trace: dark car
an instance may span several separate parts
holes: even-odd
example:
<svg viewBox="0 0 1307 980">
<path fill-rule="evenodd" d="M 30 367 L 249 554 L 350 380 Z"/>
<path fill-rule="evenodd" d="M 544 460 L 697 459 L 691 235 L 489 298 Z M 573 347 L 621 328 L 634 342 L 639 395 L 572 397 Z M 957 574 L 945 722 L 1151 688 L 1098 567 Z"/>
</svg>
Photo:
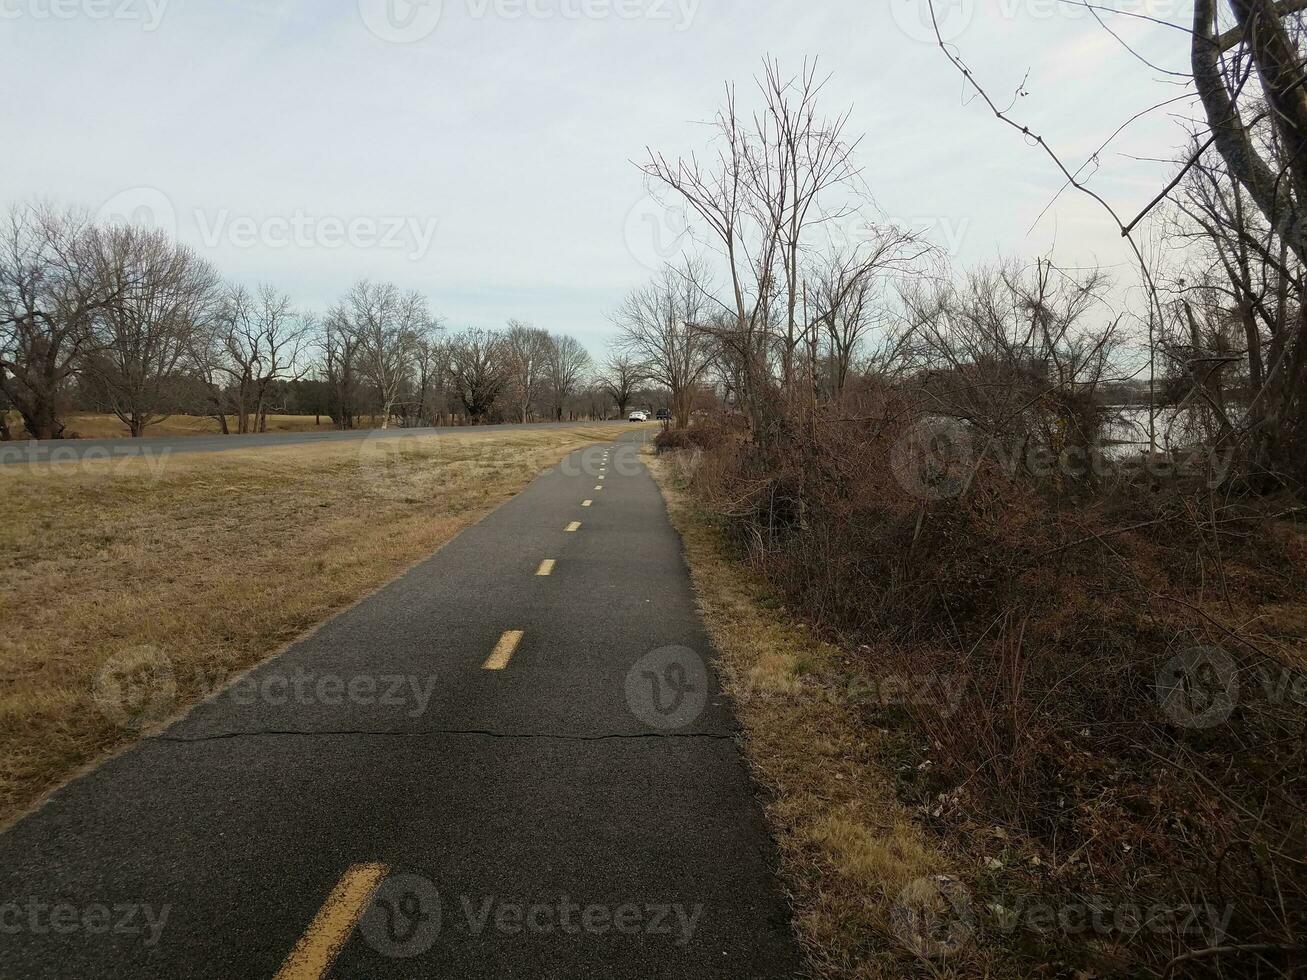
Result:
<svg viewBox="0 0 1307 980">
<path fill-rule="evenodd" d="M 656 414 L 656 421 L 670 421 L 672 417 L 670 411 L 666 409 L 659 409 Z"/>
</svg>

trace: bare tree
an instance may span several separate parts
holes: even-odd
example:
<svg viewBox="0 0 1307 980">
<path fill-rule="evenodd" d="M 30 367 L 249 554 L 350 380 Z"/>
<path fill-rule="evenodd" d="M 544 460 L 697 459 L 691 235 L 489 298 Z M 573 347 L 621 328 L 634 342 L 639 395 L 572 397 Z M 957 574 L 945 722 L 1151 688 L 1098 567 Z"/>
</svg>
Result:
<svg viewBox="0 0 1307 980">
<path fill-rule="evenodd" d="M 599 386 L 617 405 L 619 417 L 625 417 L 634 396 L 636 388 L 645 380 L 644 371 L 639 362 L 625 353 L 618 351 L 609 356 L 603 371 L 597 379 Z"/>
<path fill-rule="evenodd" d="M 0 383 L 5 397 L 20 414 L 29 438 L 44 439 L 60 437 L 64 427 L 59 418 L 59 400 L 62 388 L 73 375 L 83 355 L 93 345 L 92 317 L 120 302 L 123 290 L 130 284 L 108 273 L 103 237 L 80 211 L 60 211 L 45 205 L 13 207 L 0 230 Z"/>
<path fill-rule="evenodd" d="M 787 399 L 808 398 L 813 388 L 799 377 L 800 355 L 816 325 L 802 315 L 802 254 L 818 228 L 849 216 L 860 176 L 852 160 L 859 141 L 846 138 L 847 113 L 832 118 L 819 115 L 818 101 L 825 82 L 818 77 L 816 63 L 806 63 L 798 76 L 786 77 L 775 62 L 768 60 L 757 83 L 764 107 L 750 121 L 737 110 L 734 88 L 728 86 L 725 105 L 713 123 L 719 148 L 715 160 L 703 164 L 695 155 L 672 163 L 654 152 L 642 169 L 649 179 L 682 198 L 702 221 L 720 249 L 728 279 L 727 298 L 718 299 L 713 331 L 736 379 L 738 397 L 747 409 L 756 431 L 765 427 L 775 405 L 774 381 L 769 360 L 774 349 L 779 352 L 780 393 Z"/>
<path fill-rule="evenodd" d="M 381 428 L 387 428 L 402 390 L 411 377 L 417 339 L 431 328 L 432 322 L 425 299 L 415 291 L 403 294 L 391 283 L 372 283 L 367 280 L 359 280 L 338 308 L 337 315 L 347 321 L 358 344 L 358 365 L 361 376 L 371 384 L 376 392 L 381 411 Z"/>
<path fill-rule="evenodd" d="M 196 413 L 209 416 L 217 422 L 221 435 L 231 434 L 228 417 L 238 409 L 229 387 L 232 376 L 228 373 L 224 339 L 227 323 L 219 313 L 196 324 L 189 336 L 184 354 L 184 369 L 198 385 L 203 396 L 191 406 Z"/>
<path fill-rule="evenodd" d="M 963 282 L 920 283 L 903 297 L 914 330 L 901 349 L 901 360 L 910 367 L 900 388 L 912 393 L 921 428 L 932 431 L 937 420 L 952 419 L 965 423 L 980 453 L 1028 464 L 1033 448 L 1052 454 L 1052 458 L 1074 458 L 1078 466 L 1056 471 L 1057 478 L 1085 482 L 1098 476 L 1092 465 L 1108 414 L 1099 395 L 1103 384 L 1113 380 L 1114 364 L 1120 345 L 1120 317 L 1110 315 L 1104 298 L 1110 284 L 1102 272 L 1071 273 L 1041 258 L 1031 267 L 1011 260 L 970 273 Z"/>
<path fill-rule="evenodd" d="M 419 424 L 439 424 L 444 412 L 447 398 L 450 366 L 450 341 L 442 335 L 442 328 L 434 321 L 429 329 L 419 334 L 414 344 L 415 396 L 414 414 Z"/>
<path fill-rule="evenodd" d="M 184 246 L 174 244 L 160 231 L 132 228 L 106 233 L 104 251 L 121 300 L 98 311 L 92 319 L 96 340 L 93 352 L 85 359 L 85 366 L 111 410 L 128 428 L 132 437 L 140 437 L 147 426 L 168 416 L 175 405 L 179 368 L 197 330 L 212 316 L 219 280 L 215 270 Z"/>
<path fill-rule="evenodd" d="M 1230 176 L 1241 185 L 1264 216 L 1281 235 L 1300 262 L 1307 261 L 1307 242 L 1299 212 L 1307 205 L 1307 98 L 1302 89 L 1307 80 L 1300 51 L 1289 35 L 1273 0 L 1231 0 L 1229 7 L 1235 22 L 1230 32 L 1219 32 L 1216 0 L 1195 0 L 1191 49 L 1191 63 L 1195 85 L 1204 107 L 1213 143 L 1228 167 Z M 1256 73 L 1265 107 L 1250 93 L 1249 100 L 1260 106 L 1255 119 L 1249 119 L 1238 104 L 1247 79 L 1240 65 L 1222 62 L 1226 52 L 1233 48 L 1245 49 Z M 1254 126 L 1265 119 L 1272 129 L 1278 151 L 1269 157 L 1257 148 Z"/>
<path fill-rule="evenodd" d="M 567 399 L 573 395 L 591 364 L 591 357 L 579 341 L 569 335 L 555 334 L 550 339 L 546 357 L 545 372 L 555 421 L 561 421 Z"/>
<path fill-rule="evenodd" d="M 711 341 L 701 326 L 707 302 L 692 263 L 681 271 L 668 266 L 649 286 L 630 293 L 613 318 L 621 332 L 620 347 L 638 362 L 643 377 L 669 389 L 676 426 L 684 429 L 689 423 L 695 392 L 711 362 Z"/>
<path fill-rule="evenodd" d="M 502 338 L 493 332 L 470 327 L 453 339 L 450 352 L 451 373 L 454 389 L 468 415 L 474 423 L 484 422 L 491 418 L 511 378 Z"/>
<path fill-rule="evenodd" d="M 1186 355 L 1200 370 L 1193 389 L 1222 417 L 1222 442 L 1248 445 L 1248 468 L 1255 482 L 1274 487 L 1290 474 L 1302 482 L 1307 476 L 1307 322 L 1303 278 L 1307 241 L 1303 214 L 1307 204 L 1307 79 L 1299 31 L 1295 40 L 1286 23 L 1301 5 L 1277 5 L 1269 0 L 1230 0 L 1233 27 L 1221 32 L 1215 0 L 1195 0 L 1191 52 L 1192 73 L 1212 136 L 1191 153 L 1179 208 L 1209 238 L 1228 290 L 1231 314 L 1242 324 L 1242 350 L 1203 350 L 1195 323 L 1193 349 Z M 1219 371 L 1234 359 L 1246 366 L 1250 392 L 1240 418 L 1231 420 L 1220 404 Z M 1209 143 L 1219 156 L 1219 166 L 1207 151 Z"/>
<path fill-rule="evenodd" d="M 335 425 L 342 430 L 355 429 L 361 409 L 359 393 L 359 340 L 347 315 L 339 307 L 328 313 L 320 341 L 322 358 L 320 368 L 321 377 L 328 389 L 328 410 Z"/>
<path fill-rule="evenodd" d="M 529 422 L 531 410 L 543 393 L 551 350 L 551 338 L 547 331 L 517 320 L 510 320 L 502 339 L 503 358 L 509 375 L 508 390 L 518 422 Z"/>
<path fill-rule="evenodd" d="M 804 292 L 803 334 L 807 339 L 809 364 L 807 372 L 816 392 L 820 373 L 819 356 L 824 338 L 828 395 L 837 401 L 843 397 L 858 349 L 870 331 L 889 317 L 888 287 L 916 268 L 917 262 L 933 251 L 917 234 L 892 225 L 879 225 L 868 220 L 858 231 L 857 240 L 847 246 L 835 245 L 816 263 Z"/>
<path fill-rule="evenodd" d="M 220 329 L 213 334 L 220 348 L 209 359 L 226 378 L 236 415 L 238 432 L 265 431 L 268 394 L 273 383 L 287 378 L 296 367 L 311 335 L 312 319 L 296 312 L 289 297 L 269 284 L 262 284 L 253 295 L 242 286 L 230 287 L 219 310 Z"/>
<path fill-rule="evenodd" d="M 957 51 L 935 28 L 939 47 L 993 114 L 1051 159 L 1071 186 L 1093 198 L 1112 217 L 1133 250 L 1149 293 L 1150 441 L 1155 447 L 1155 364 L 1169 345 L 1158 334 L 1167 315 L 1148 260 L 1130 235 L 1151 212 L 1183 186 L 1178 206 L 1210 234 L 1230 245 L 1222 262 L 1235 259 L 1227 270 L 1237 313 L 1245 322 L 1246 351 L 1221 353 L 1216 364 L 1235 354 L 1246 358 L 1249 377 L 1261 376 L 1242 407 L 1242 423 L 1225 426 L 1222 441 L 1240 449 L 1245 461 L 1244 471 L 1251 486 L 1268 489 L 1307 478 L 1307 400 L 1299 395 L 1307 384 L 1307 333 L 1300 272 L 1307 257 L 1307 233 L 1302 216 L 1307 187 L 1307 77 L 1303 54 L 1304 25 L 1302 0 L 1228 0 L 1195 0 L 1189 50 L 1192 78 L 1203 112 L 1202 126 L 1210 135 L 1197 141 L 1177 175 L 1129 223 L 1122 220 L 1104 197 L 1087 186 L 1079 170 L 1068 169 L 1047 141 L 989 95 Z M 1238 265 L 1241 256 L 1275 267 L 1288 315 L 1266 336 L 1244 312 L 1251 283 L 1264 277 Z M 1191 170 L 1218 176 L 1219 192 L 1193 207 Z M 1193 388 L 1208 401 L 1215 375 L 1204 368 L 1203 380 Z M 1188 310 L 1182 306 L 1180 315 L 1188 332 Z"/>
</svg>

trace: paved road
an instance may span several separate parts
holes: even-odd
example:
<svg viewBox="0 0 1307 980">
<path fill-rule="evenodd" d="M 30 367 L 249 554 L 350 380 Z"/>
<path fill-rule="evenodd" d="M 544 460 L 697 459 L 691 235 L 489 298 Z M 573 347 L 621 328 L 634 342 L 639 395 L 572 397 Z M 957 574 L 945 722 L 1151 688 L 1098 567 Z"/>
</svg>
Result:
<svg viewBox="0 0 1307 980">
<path fill-rule="evenodd" d="M 166 455 L 188 453 L 204 453 L 341 441 L 356 441 L 383 434 L 378 430 L 361 430 L 345 431 L 331 430 L 315 432 L 281 432 L 226 436 L 218 435 L 62 440 L 31 440 L 0 443 L 0 464 L 118 458 L 145 455 Z M 512 431 L 528 429 L 573 428 L 616 423 L 569 422 L 555 423 L 511 424 L 481 427 L 455 427 L 396 429 L 386 430 L 385 437 L 402 437 L 487 431 Z"/>
<path fill-rule="evenodd" d="M 630 432 L 620 443 L 580 452 L 412 571 L 207 702 L 170 728 L 72 783 L 0 839 L 0 977 L 154 977 L 747 978 L 792 977 L 800 964 L 763 814 L 735 739 L 737 728 L 704 659 L 710 655 L 675 531 Z M 125 704 L 155 706 L 148 696 Z"/>
</svg>

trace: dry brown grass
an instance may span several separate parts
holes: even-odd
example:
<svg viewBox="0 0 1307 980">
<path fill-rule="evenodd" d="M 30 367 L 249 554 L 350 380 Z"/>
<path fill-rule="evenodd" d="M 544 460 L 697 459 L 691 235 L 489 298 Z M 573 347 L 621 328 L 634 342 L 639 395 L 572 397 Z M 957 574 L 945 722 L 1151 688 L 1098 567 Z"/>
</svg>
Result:
<svg viewBox="0 0 1307 980">
<path fill-rule="evenodd" d="M 579 447 L 614 438 L 628 426 L 462 434 L 140 459 L 0 467 L 6 545 L 0 560 L 0 822 L 4 825 L 73 771 L 134 739 L 97 709 L 92 697 L 93 678 L 108 659 L 147 646 L 165 651 L 176 671 L 180 710 L 205 693 L 202 678 L 229 675 L 256 663 L 310 627 L 388 580 L 525 487 L 536 475 Z"/>
<path fill-rule="evenodd" d="M 64 416 L 65 436 L 69 438 L 110 438 L 131 436 L 127 426 L 113 414 L 77 412 Z M 215 418 L 175 415 L 146 428 L 147 437 L 206 435 L 218 435 L 221 431 Z M 298 432 L 331 431 L 334 427 L 329 417 L 308 415 L 268 415 L 268 432 Z M 23 430 L 21 418 L 12 412 L 7 416 L 11 428 L 21 439 Z M 232 432 L 236 431 L 237 419 L 229 415 L 228 422 Z"/>
<path fill-rule="evenodd" d="M 948 872 L 951 862 L 914 824 L 894 794 L 895 774 L 887 768 L 881 734 L 859 721 L 854 667 L 837 648 L 822 641 L 780 607 L 775 590 L 748 567 L 732 560 L 721 528 L 686 494 L 676 455 L 648 459 L 682 538 L 701 610 L 720 657 L 719 671 L 746 734 L 745 748 L 756 778 L 767 790 L 766 810 L 781 851 L 783 877 L 791 895 L 799 937 L 808 954 L 810 972 L 823 977 L 868 978 L 923 976 L 984 975 L 991 972 L 980 950 L 970 950 L 964 962 L 924 964 L 907 951 L 895 922 L 901 892 L 928 877 Z"/>
</svg>

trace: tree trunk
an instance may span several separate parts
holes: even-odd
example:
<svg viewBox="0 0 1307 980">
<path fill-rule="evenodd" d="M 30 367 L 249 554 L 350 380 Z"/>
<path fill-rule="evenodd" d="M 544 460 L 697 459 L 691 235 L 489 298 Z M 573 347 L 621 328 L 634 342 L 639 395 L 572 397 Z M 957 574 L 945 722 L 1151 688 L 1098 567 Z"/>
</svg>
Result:
<svg viewBox="0 0 1307 980">
<path fill-rule="evenodd" d="M 42 400 L 25 411 L 20 409 L 29 438 L 41 440 L 61 438 L 64 427 L 59 421 L 53 403 Z"/>
<path fill-rule="evenodd" d="M 676 429 L 684 429 L 689 426 L 692 408 L 692 392 L 689 388 L 672 392 L 672 403 Z"/>
</svg>

